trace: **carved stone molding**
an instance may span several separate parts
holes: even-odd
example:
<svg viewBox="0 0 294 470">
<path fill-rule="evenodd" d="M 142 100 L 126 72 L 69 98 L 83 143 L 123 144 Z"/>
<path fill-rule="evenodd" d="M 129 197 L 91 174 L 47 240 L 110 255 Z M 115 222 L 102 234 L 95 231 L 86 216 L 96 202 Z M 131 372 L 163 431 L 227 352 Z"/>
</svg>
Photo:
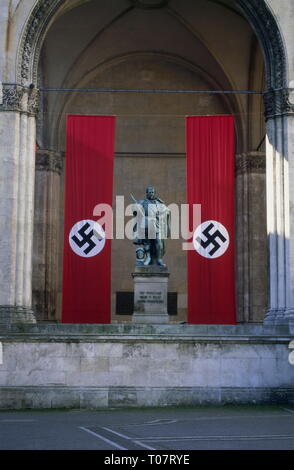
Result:
<svg viewBox="0 0 294 470">
<path fill-rule="evenodd" d="M 263 95 L 264 101 L 265 111 L 265 115 L 266 119 L 277 117 L 279 116 L 292 114 L 294 113 L 293 90 L 286 88 L 282 88 L 277 90 L 270 90 Z"/>
<path fill-rule="evenodd" d="M 238 176 L 240 174 L 253 173 L 261 173 L 265 174 L 266 166 L 266 162 L 265 153 L 261 152 L 250 152 L 246 154 L 236 155 L 235 172 Z"/>
<path fill-rule="evenodd" d="M 2 100 L 2 104 L 0 106 L 0 110 L 3 111 L 22 111 L 23 103 L 23 102 L 25 91 L 23 87 L 14 85 L 9 85 L 3 84 Z"/>
<path fill-rule="evenodd" d="M 62 170 L 63 166 L 63 161 L 61 153 L 55 151 L 42 149 L 38 149 L 36 153 L 36 171 L 47 171 L 54 172 L 60 174 Z"/>
<path fill-rule="evenodd" d="M 274 88 L 275 89 L 286 87 L 286 59 L 283 41 L 282 37 L 275 18 L 267 6 L 264 0 L 236 0 L 244 14 L 255 31 L 260 42 L 265 56 L 266 78 L 268 89 Z"/>
<path fill-rule="evenodd" d="M 44 37 L 46 29 L 53 15 L 64 2 L 65 4 L 65 0 L 39 0 L 32 12 L 25 28 L 23 38 L 19 52 L 18 75 L 18 82 L 23 84 L 36 83 L 38 65 L 41 47 Z"/>
<path fill-rule="evenodd" d="M 34 88 L 35 89 L 29 90 L 28 97 L 27 112 L 31 115 L 35 115 L 38 113 L 40 102 L 40 93 L 38 89 Z"/>
<path fill-rule="evenodd" d="M 3 84 L 2 101 L 0 105 L 0 111 L 12 111 L 17 112 L 26 113 L 30 115 L 36 115 L 38 111 L 39 103 L 39 92 L 37 89 L 33 89 L 19 85 L 11 84 Z"/>
</svg>

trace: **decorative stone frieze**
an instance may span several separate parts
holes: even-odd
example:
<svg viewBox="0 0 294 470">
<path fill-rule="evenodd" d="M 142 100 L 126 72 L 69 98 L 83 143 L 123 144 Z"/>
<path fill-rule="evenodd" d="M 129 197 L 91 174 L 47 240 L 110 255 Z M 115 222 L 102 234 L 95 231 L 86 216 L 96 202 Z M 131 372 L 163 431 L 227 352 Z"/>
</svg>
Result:
<svg viewBox="0 0 294 470">
<path fill-rule="evenodd" d="M 3 111 L 22 111 L 23 105 L 23 101 L 25 92 L 24 87 L 16 85 L 4 84 L 3 85 L 2 99 L 2 103 L 0 106 L 0 110 Z"/>
<path fill-rule="evenodd" d="M 38 111 L 39 105 L 39 90 L 37 89 L 15 84 L 3 84 L 2 98 L 2 102 L 0 105 L 0 111 L 11 111 L 15 112 L 26 113 L 30 115 L 36 115 Z"/>
<path fill-rule="evenodd" d="M 276 117 L 284 115 L 294 114 L 294 103 L 293 90 L 288 88 L 283 88 L 279 89 L 272 89 L 263 94 L 264 99 L 265 113 L 266 120 Z"/>
<path fill-rule="evenodd" d="M 27 110 L 28 114 L 32 115 L 36 115 L 38 113 L 40 100 L 40 93 L 38 89 L 34 88 L 32 89 L 30 89 L 28 95 L 28 101 Z"/>
</svg>

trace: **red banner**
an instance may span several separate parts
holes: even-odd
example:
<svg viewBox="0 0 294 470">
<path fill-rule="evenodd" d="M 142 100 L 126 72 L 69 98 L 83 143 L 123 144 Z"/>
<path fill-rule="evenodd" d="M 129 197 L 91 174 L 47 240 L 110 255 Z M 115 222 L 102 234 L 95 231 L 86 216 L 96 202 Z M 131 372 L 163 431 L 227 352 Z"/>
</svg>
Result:
<svg viewBox="0 0 294 470">
<path fill-rule="evenodd" d="M 194 116 L 186 118 L 187 170 L 187 196 L 190 207 L 194 204 L 201 204 L 201 221 L 194 232 L 193 239 L 193 249 L 188 251 L 188 322 L 200 324 L 234 324 L 236 320 L 235 303 L 234 243 L 234 120 L 232 116 L 210 116 L 198 117 Z"/>
<path fill-rule="evenodd" d="M 64 227 L 63 289 L 62 316 L 62 323 L 109 323 L 111 319 L 110 301 L 111 295 L 110 289 L 111 275 L 111 240 L 106 237 L 102 227 L 95 220 L 93 213 L 95 206 L 102 203 L 112 205 L 114 142 L 115 118 L 111 116 L 98 116 L 71 115 L 67 116 L 66 149 L 65 202 Z"/>
</svg>

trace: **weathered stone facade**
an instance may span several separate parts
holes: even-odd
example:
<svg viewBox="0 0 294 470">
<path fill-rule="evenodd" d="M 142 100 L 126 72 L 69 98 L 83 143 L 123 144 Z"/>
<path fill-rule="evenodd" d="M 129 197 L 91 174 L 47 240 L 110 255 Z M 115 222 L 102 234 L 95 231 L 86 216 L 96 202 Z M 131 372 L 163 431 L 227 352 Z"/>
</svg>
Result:
<svg viewBox="0 0 294 470">
<path fill-rule="evenodd" d="M 117 118 L 113 196 L 124 195 L 128 201 L 130 192 L 140 195 L 146 185 L 153 184 L 166 202 L 186 203 L 184 115 L 234 114 L 236 135 L 236 268 L 237 318 L 239 323 L 264 323 L 273 327 L 282 325 L 293 335 L 294 304 L 294 187 L 291 183 L 294 179 L 294 5 L 284 0 L 173 0 L 146 2 L 139 0 L 92 1 L 70 0 L 2 0 L 0 7 L 0 221 L 1 234 L 0 245 L 0 327 L 8 331 L 11 324 L 61 320 L 65 132 L 66 114 L 71 113 L 94 114 L 115 114 Z M 128 240 L 113 240 L 112 259 L 120 258 L 120 263 L 112 262 L 112 322 L 131 322 L 131 317 L 115 315 L 116 292 L 132 291 L 133 248 Z M 178 315 L 172 319 L 177 324 L 187 319 L 187 291 L 186 256 L 178 239 L 168 242 L 166 259 L 171 275 L 169 288 L 178 298 Z M 279 387 L 279 383 L 263 379 L 262 366 L 255 372 L 257 387 Z M 150 93 L 159 90 L 181 90 L 186 93 Z M 13 386 L 8 372 L 2 386 Z M 149 93 L 119 92 L 118 90 L 149 90 Z M 236 379 L 227 386 L 244 386 Z M 143 176 L 151 166 L 150 181 Z M 17 387 L 27 385 L 20 377 Z M 267 352 L 260 346 L 260 359 Z M 276 336 L 279 345 L 279 331 L 277 327 Z M 281 388 L 285 381 L 280 377 Z"/>
</svg>

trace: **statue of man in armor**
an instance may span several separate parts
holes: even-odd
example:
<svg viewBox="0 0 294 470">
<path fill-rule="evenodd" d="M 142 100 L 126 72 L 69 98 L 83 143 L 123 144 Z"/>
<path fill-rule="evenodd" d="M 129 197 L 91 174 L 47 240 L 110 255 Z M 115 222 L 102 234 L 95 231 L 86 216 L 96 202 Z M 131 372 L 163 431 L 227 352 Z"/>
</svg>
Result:
<svg viewBox="0 0 294 470">
<path fill-rule="evenodd" d="M 135 201 L 136 205 L 135 206 L 134 214 L 137 218 L 137 222 L 134 228 L 135 236 L 133 243 L 136 245 L 142 245 L 142 248 L 137 248 L 137 265 L 145 266 L 156 265 L 166 267 L 162 260 L 165 252 L 165 238 L 170 237 L 170 212 L 169 210 L 162 200 L 155 195 L 155 190 L 153 186 L 148 186 L 146 189 L 146 196 L 144 200 Z"/>
</svg>

